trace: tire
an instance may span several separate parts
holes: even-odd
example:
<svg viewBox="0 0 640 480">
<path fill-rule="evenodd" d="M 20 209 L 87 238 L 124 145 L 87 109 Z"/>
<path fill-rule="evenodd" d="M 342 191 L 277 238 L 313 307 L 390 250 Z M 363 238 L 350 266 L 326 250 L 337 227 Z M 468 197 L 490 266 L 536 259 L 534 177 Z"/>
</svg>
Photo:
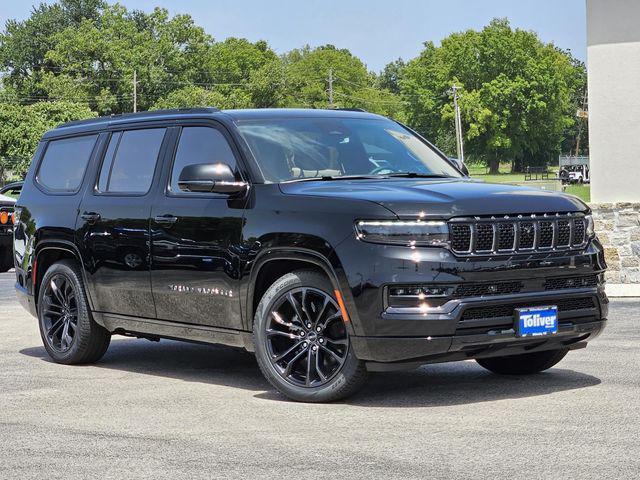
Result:
<svg viewBox="0 0 640 480">
<path fill-rule="evenodd" d="M 330 281 L 321 273 L 311 270 L 301 270 L 281 276 L 265 293 L 258 306 L 254 320 L 254 345 L 258 364 L 264 376 L 272 386 L 289 399 L 302 402 L 330 402 L 349 397 L 364 385 L 366 378 L 365 364 L 356 358 L 338 305 Z"/>
<path fill-rule="evenodd" d="M 568 352 L 568 349 L 559 349 L 512 356 L 486 358 L 476 359 L 477 363 L 486 369 L 494 373 L 504 375 L 523 375 L 539 373 L 554 366 L 562 360 Z"/>
<path fill-rule="evenodd" d="M 96 362 L 104 355 L 108 348 L 111 336 L 109 332 L 93 320 L 83 285 L 81 274 L 75 262 L 64 260 L 51 266 L 46 272 L 42 280 L 38 295 L 38 317 L 41 337 L 48 354 L 55 362 L 63 364 L 84 364 Z M 49 331 L 54 331 L 50 336 Z"/>
</svg>

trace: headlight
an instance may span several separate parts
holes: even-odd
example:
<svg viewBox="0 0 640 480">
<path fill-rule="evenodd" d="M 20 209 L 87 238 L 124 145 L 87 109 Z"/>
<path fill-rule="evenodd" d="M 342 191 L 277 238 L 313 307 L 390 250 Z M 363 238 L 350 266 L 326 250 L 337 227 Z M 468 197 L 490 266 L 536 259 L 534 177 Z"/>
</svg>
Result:
<svg viewBox="0 0 640 480">
<path fill-rule="evenodd" d="M 365 242 L 399 245 L 414 246 L 447 246 L 449 241 L 449 235 L 447 223 L 443 221 L 370 221 L 362 220 L 355 223 L 357 237 Z"/>
<path fill-rule="evenodd" d="M 586 224 L 586 237 L 590 239 L 594 237 L 595 235 L 595 230 L 593 216 L 591 215 L 587 215 L 585 216 Z"/>
</svg>

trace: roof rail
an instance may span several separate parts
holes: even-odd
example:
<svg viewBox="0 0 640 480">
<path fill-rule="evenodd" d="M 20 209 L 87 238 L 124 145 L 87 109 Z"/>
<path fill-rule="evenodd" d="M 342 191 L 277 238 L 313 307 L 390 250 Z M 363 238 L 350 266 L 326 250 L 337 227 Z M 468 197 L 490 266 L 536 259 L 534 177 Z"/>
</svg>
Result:
<svg viewBox="0 0 640 480">
<path fill-rule="evenodd" d="M 198 107 L 196 108 L 188 108 L 166 109 L 131 113 L 113 114 L 108 116 L 104 116 L 80 120 L 71 121 L 60 124 L 55 128 L 58 128 L 88 124 L 106 122 L 123 119 L 123 120 L 130 119 L 154 117 L 168 115 L 183 113 L 190 113 L 194 114 L 203 113 L 203 114 L 220 112 L 220 109 L 213 107 Z"/>
</svg>

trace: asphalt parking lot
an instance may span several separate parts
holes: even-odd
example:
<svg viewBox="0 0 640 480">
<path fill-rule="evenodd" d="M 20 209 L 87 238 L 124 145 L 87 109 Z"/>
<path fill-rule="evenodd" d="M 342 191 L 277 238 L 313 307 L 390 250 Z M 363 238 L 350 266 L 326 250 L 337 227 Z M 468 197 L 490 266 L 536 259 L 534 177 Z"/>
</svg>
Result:
<svg viewBox="0 0 640 480">
<path fill-rule="evenodd" d="M 607 331 L 586 349 L 570 353 L 555 369 L 532 377 L 499 377 L 488 373 L 472 362 L 427 366 L 413 372 L 373 374 L 365 390 L 346 402 L 324 405 L 290 403 L 275 393 L 262 378 L 251 354 L 229 348 L 164 341 L 158 343 L 115 336 L 104 360 L 93 366 L 64 366 L 51 363 L 42 348 L 35 320 L 19 307 L 13 293 L 13 273 L 0 274 L 0 478 L 120 479 L 125 478 L 399 478 L 554 478 L 638 478 L 640 470 L 640 300 L 614 300 Z"/>
</svg>

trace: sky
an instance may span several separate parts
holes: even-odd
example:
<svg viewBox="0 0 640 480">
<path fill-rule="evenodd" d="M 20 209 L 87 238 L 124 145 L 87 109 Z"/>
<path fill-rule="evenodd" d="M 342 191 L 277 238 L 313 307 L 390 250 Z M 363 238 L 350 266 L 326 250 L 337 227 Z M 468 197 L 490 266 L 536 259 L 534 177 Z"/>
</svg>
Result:
<svg viewBox="0 0 640 480">
<path fill-rule="evenodd" d="M 341 48 L 347 48 L 366 63 L 369 69 L 378 72 L 388 63 L 398 58 L 409 60 L 419 53 L 425 40 L 437 42 L 451 33 L 471 28 L 480 29 L 495 17 L 507 17 L 513 26 L 537 32 L 542 40 L 570 50 L 578 59 L 586 61 L 586 25 L 585 0 L 320 0 L 120 0 L 127 8 L 151 11 L 156 5 L 168 9 L 171 14 L 186 13 L 218 41 L 231 36 L 247 38 L 252 41 L 265 40 L 279 53 L 308 44 L 314 46 L 330 43 Z M 0 24 L 3 30 L 6 19 L 25 19 L 30 13 L 32 1 L 0 0 Z"/>
</svg>

